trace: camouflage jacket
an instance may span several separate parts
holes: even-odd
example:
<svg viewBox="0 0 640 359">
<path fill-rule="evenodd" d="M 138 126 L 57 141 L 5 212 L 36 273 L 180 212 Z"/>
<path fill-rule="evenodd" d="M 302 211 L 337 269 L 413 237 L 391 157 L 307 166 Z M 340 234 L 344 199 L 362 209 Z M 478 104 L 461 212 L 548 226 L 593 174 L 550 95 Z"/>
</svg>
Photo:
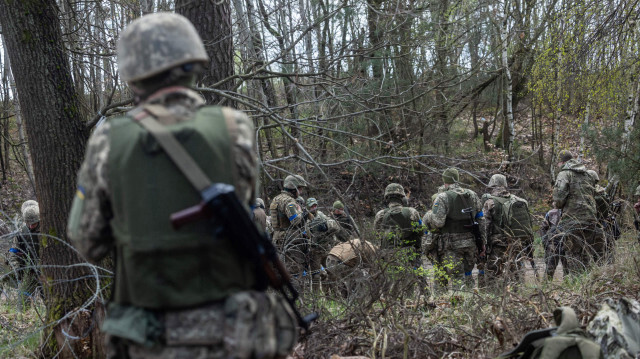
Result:
<svg viewBox="0 0 640 359">
<path fill-rule="evenodd" d="M 271 224 L 273 227 L 274 231 L 284 231 L 293 226 L 298 226 L 304 223 L 303 212 L 292 193 L 287 191 L 283 191 L 273 199 L 270 205 L 270 210 Z"/>
<path fill-rule="evenodd" d="M 252 214 L 254 224 L 256 225 L 261 232 L 265 232 L 267 229 L 267 218 L 266 213 L 264 209 L 260 207 L 255 207 Z"/>
<path fill-rule="evenodd" d="M 112 252 L 115 244 L 110 222 L 113 216 L 110 201 L 111 191 L 109 181 L 110 171 L 118 171 L 108 167 L 110 148 L 110 122 L 108 121 L 95 129 L 88 142 L 85 157 L 78 174 L 78 189 L 77 196 L 81 196 L 84 203 L 84 210 L 78 215 L 76 227 L 69 226 L 68 235 L 78 250 L 88 259 L 95 262 Z M 238 177 L 235 182 L 236 194 L 242 203 L 255 203 L 255 188 L 257 176 L 257 161 L 254 149 L 254 140 L 253 123 L 247 116 L 237 110 L 232 112 L 236 124 L 235 129 L 230 129 L 230 139 L 234 145 L 232 149 L 236 163 Z M 196 92 L 184 87 L 163 88 L 146 99 L 145 103 L 164 105 L 174 116 L 177 121 L 188 121 L 204 103 L 202 97 Z"/>
<path fill-rule="evenodd" d="M 561 220 L 563 222 L 567 221 L 585 223 L 592 223 L 596 221 L 596 205 L 594 197 L 595 191 L 592 178 L 587 174 L 585 166 L 573 159 L 566 162 L 557 176 L 553 191 L 553 198 L 556 208 L 562 209 L 563 213 Z"/>
<path fill-rule="evenodd" d="M 483 209 L 482 209 L 484 220 L 484 230 L 488 237 L 492 234 L 493 220 L 493 210 L 495 206 L 495 202 L 491 197 L 491 196 L 508 198 L 510 195 L 509 191 L 505 188 L 501 187 L 492 188 L 490 193 L 482 196 L 483 204 Z M 489 241 L 489 238 L 486 239 Z"/>
</svg>

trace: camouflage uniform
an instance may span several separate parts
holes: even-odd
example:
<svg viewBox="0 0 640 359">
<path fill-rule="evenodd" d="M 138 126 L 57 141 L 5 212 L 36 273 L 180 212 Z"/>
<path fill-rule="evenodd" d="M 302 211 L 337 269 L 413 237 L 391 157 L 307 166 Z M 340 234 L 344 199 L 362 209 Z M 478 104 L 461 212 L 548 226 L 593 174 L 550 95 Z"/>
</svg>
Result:
<svg viewBox="0 0 640 359">
<path fill-rule="evenodd" d="M 453 175 L 448 175 L 446 170 L 443 177 L 448 186 L 445 191 L 437 195 L 431 210 L 426 213 L 424 217 L 425 221 L 430 228 L 440 230 L 440 240 L 442 244 L 442 253 L 441 262 L 437 265 L 447 274 L 435 279 L 439 285 L 445 286 L 449 279 L 463 279 L 468 286 L 472 286 L 472 272 L 475 265 L 477 249 L 473 235 L 465 226 L 469 224 L 470 220 L 462 218 L 458 220 L 453 220 L 454 212 L 452 198 L 463 196 L 468 199 L 466 205 L 473 208 L 473 215 L 480 224 L 480 228 L 483 229 L 482 205 L 477 195 L 471 190 L 461 188 L 457 182 L 459 177 L 456 170 Z"/>
<path fill-rule="evenodd" d="M 595 190 L 592 177 L 587 174 L 586 166 L 571 158 L 566 160 L 557 177 L 553 191 L 553 198 L 556 208 L 562 209 L 563 214 L 557 228 L 558 232 L 562 237 L 561 239 L 565 255 L 567 256 L 567 270 L 570 274 L 584 271 L 592 261 L 598 261 L 604 251 L 604 234 L 597 221 L 596 214 L 596 204 L 594 198 Z"/>
<path fill-rule="evenodd" d="M 351 216 L 350 216 L 344 212 L 340 213 L 337 212 L 336 209 L 340 209 L 344 210 L 344 206 L 341 201 L 336 201 L 333 205 L 334 210 L 332 213 L 333 218 L 339 223 L 341 229 L 337 235 L 338 239 L 342 241 L 346 241 L 353 238 L 357 235 L 357 227 Z"/>
<path fill-rule="evenodd" d="M 28 297 L 34 294 L 39 282 L 40 272 L 38 267 L 39 263 L 40 242 L 39 235 L 39 224 L 40 220 L 39 215 L 39 207 L 36 201 L 35 204 L 27 204 L 28 200 L 22 207 L 22 213 L 23 223 L 19 233 L 13 237 L 12 246 L 9 250 L 8 261 L 18 283 L 18 289 L 21 295 Z M 18 307 L 21 311 L 23 308 L 21 300 Z"/>
<path fill-rule="evenodd" d="M 258 228 L 261 232 L 267 232 L 267 219 L 264 202 L 261 198 L 256 198 L 256 204 L 253 210 L 253 222 Z"/>
<path fill-rule="evenodd" d="M 270 213 L 271 223 L 274 231 L 273 238 L 274 243 L 284 256 L 284 261 L 288 268 L 294 275 L 309 269 L 310 261 L 310 245 L 308 240 L 308 236 L 304 227 L 307 217 L 308 212 L 301 207 L 297 201 L 297 187 L 306 187 L 306 183 L 300 175 L 290 176 L 285 177 L 284 184 L 284 190 L 273 199 L 270 205 Z"/>
<path fill-rule="evenodd" d="M 557 227 L 563 212 L 559 209 L 553 209 L 546 213 L 544 220 L 540 228 L 541 237 L 545 252 L 545 260 L 546 272 L 548 279 L 552 279 L 556 268 L 559 263 L 562 262 L 563 268 L 566 268 L 566 258 L 564 254 L 561 240 L 562 236 L 557 234 Z"/>
<path fill-rule="evenodd" d="M 402 199 L 406 198 L 403 187 L 397 183 L 393 183 L 388 185 L 385 191 L 385 199 L 388 203 L 387 208 L 378 211 L 374 220 L 374 231 L 380 238 L 380 242 L 381 248 L 387 249 L 398 248 L 407 248 L 408 250 L 399 252 L 406 253 L 406 258 L 412 267 L 418 267 L 422 265 L 421 260 L 422 238 L 423 234 L 422 221 L 418 212 L 415 208 L 403 206 Z"/>
<path fill-rule="evenodd" d="M 505 274 L 509 272 L 514 273 L 518 279 L 518 266 L 523 264 L 519 261 L 523 255 L 529 257 L 530 253 L 523 253 L 533 247 L 533 238 L 530 236 L 514 237 L 504 229 L 506 224 L 498 225 L 504 218 L 504 210 L 501 210 L 496 213 L 496 205 L 501 205 L 495 198 L 513 199 L 526 202 L 525 200 L 509 193 L 506 187 L 507 185 L 506 179 L 503 175 L 497 174 L 492 177 L 488 185 L 491 190 L 491 192 L 482 196 L 485 231 L 487 240 L 486 247 L 486 267 L 485 272 L 487 284 L 491 283 L 495 284 L 494 278 Z M 498 214 L 502 214 L 502 218 L 495 218 Z M 531 223 L 530 217 L 528 223 Z"/>
<path fill-rule="evenodd" d="M 331 249 L 326 257 L 325 264 L 330 280 L 335 284 L 341 294 L 346 297 L 352 294 L 364 294 L 368 292 L 360 286 L 370 282 L 367 268 L 374 260 L 377 248 L 369 242 L 358 239 L 348 241 L 338 244 Z"/>
<path fill-rule="evenodd" d="M 342 229 L 336 221 L 323 213 L 323 212 L 316 210 L 315 213 L 311 212 L 310 213 L 315 215 L 308 225 L 310 236 L 310 269 L 315 270 L 322 268 L 324 259 L 331 248 L 340 242 L 336 237 L 336 236 Z"/>
<path fill-rule="evenodd" d="M 587 331 L 601 347 L 606 358 L 625 359 L 636 358 L 640 357 L 640 302 L 629 298 L 619 298 L 621 299 L 608 298 L 602 304 L 600 309 L 596 315 L 589 323 L 587 327 Z"/>
<path fill-rule="evenodd" d="M 68 235 L 82 255 L 95 263 L 115 250 L 117 261 L 113 295 L 102 329 L 108 335 L 108 358 L 218 358 L 285 357 L 295 344 L 297 331 L 291 309 L 273 294 L 251 290 L 255 283 L 255 265 L 233 250 L 232 239 L 218 233 L 219 223 L 204 221 L 190 223 L 179 231 L 153 229 L 169 227 L 168 214 L 184 208 L 179 201 L 196 204 L 200 196 L 182 173 L 175 170 L 167 155 L 144 129 L 136 125 L 130 116 L 109 120 L 94 131 L 88 142 L 84 161 L 78 174 L 78 189 L 69 219 Z M 203 107 L 204 101 L 196 92 L 176 84 L 192 69 L 191 64 L 183 65 L 187 60 L 199 64 L 208 58 L 196 31 L 186 18 L 175 14 L 159 13 L 144 16 L 129 24 L 121 35 L 118 46 L 119 69 L 123 79 L 131 84 L 135 93 L 144 97 L 136 109 L 152 104 L 164 109 L 170 116 L 158 116 L 157 121 L 168 129 L 191 127 L 196 130 L 224 124 L 228 133 L 178 133 L 174 136 L 185 148 L 211 138 L 225 139 L 218 143 L 208 142 L 211 152 L 192 152 L 191 156 L 214 182 L 219 178 L 231 178 L 238 198 L 247 208 L 253 203 L 257 174 L 253 123 L 244 113 L 227 108 Z M 130 128 L 143 133 L 120 149 L 111 143 L 119 143 L 116 134 Z M 155 183 L 133 181 L 128 177 L 133 175 L 156 178 L 159 183 L 164 183 L 163 177 L 172 178 L 172 188 L 154 188 Z M 122 168 L 130 168 L 130 160 L 141 158 L 156 165 L 124 173 Z M 155 75 L 168 69 L 179 78 L 167 85 Z M 152 199 L 157 205 L 135 202 L 138 196 Z M 203 122 L 194 122 L 211 113 L 218 114 Z M 194 274 L 174 276 L 173 271 L 184 274 L 188 271 Z M 157 83 L 161 85 L 159 90 L 152 90 Z M 221 168 L 236 174 L 222 173 Z M 138 77 L 136 69 L 144 73 Z"/>
</svg>

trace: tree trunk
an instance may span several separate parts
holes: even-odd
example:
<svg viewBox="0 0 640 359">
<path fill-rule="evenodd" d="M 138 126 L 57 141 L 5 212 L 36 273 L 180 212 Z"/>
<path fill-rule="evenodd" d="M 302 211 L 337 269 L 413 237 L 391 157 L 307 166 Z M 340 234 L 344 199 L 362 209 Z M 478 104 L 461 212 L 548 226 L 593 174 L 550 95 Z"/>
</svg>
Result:
<svg viewBox="0 0 640 359">
<path fill-rule="evenodd" d="M 507 138 L 504 139 L 508 155 L 508 160 L 510 163 L 514 161 L 513 145 L 515 136 L 515 131 L 513 111 L 513 93 L 511 73 L 509 66 L 507 52 L 508 29 L 507 27 L 508 23 L 509 3 L 505 0 L 501 31 L 502 55 L 502 65 L 504 70 L 506 85 L 506 111 L 505 115 L 508 132 L 505 133 Z"/>
<path fill-rule="evenodd" d="M 0 0 L 0 22 L 8 51 L 26 126 L 35 170 L 36 190 L 40 208 L 42 233 L 65 240 L 67 218 L 75 189 L 75 177 L 83 157 L 84 144 L 88 136 L 80 110 L 80 102 L 72 80 L 69 64 L 63 46 L 58 11 L 54 0 L 34 0 L 28 1 Z M 45 302 L 47 309 L 47 323 L 53 323 L 81 306 L 90 297 L 91 279 L 80 279 L 86 274 L 82 269 L 67 267 L 80 261 L 66 244 L 47 237 L 42 239 L 41 256 Z M 88 323 L 77 331 L 71 330 L 68 318 L 52 328 L 55 335 L 48 336 L 47 349 L 49 353 L 55 353 L 62 348 L 61 357 L 73 357 L 71 350 L 79 357 L 101 357 L 101 339 L 98 334 L 99 323 Z M 82 336 L 85 330 L 92 335 L 82 340 L 69 342 L 62 333 L 63 329 L 73 336 Z"/>
<path fill-rule="evenodd" d="M 231 9 L 229 0 L 214 1 L 206 0 L 176 0 L 176 13 L 186 16 L 194 25 L 203 41 L 210 60 L 207 68 L 201 79 L 201 85 L 208 87 L 234 75 Z M 234 102 L 208 91 L 204 96 L 208 104 L 223 104 L 234 107 Z M 234 81 L 228 81 L 215 87 L 219 90 L 225 91 L 234 89 Z"/>
</svg>

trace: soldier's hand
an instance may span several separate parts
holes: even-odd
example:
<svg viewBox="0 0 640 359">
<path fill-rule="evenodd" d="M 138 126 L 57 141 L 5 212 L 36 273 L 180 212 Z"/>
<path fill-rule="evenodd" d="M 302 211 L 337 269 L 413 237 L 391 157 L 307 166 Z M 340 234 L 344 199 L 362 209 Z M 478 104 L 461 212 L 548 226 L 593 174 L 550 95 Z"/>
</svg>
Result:
<svg viewBox="0 0 640 359">
<path fill-rule="evenodd" d="M 486 247 L 484 244 L 481 251 L 479 251 L 478 256 L 481 260 L 484 260 L 486 256 Z"/>
</svg>

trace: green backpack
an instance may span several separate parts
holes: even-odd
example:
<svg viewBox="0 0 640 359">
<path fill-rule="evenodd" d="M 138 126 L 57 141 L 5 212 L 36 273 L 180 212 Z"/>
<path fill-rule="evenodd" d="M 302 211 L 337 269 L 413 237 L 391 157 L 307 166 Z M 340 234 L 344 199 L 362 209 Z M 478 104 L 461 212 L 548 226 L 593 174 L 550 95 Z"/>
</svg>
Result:
<svg viewBox="0 0 640 359">
<path fill-rule="evenodd" d="M 411 219 L 411 212 L 409 207 L 402 207 L 398 206 L 387 209 L 381 222 L 386 233 L 389 237 L 385 238 L 388 243 L 392 243 L 397 247 L 413 246 L 415 241 L 414 234 L 414 228 Z"/>
<path fill-rule="evenodd" d="M 491 196 L 496 204 L 493 209 L 494 213 L 494 224 L 500 232 L 512 237 L 522 238 L 526 237 L 531 238 L 533 234 L 532 224 L 527 201 L 511 194 L 508 198 L 503 197 Z"/>
</svg>

